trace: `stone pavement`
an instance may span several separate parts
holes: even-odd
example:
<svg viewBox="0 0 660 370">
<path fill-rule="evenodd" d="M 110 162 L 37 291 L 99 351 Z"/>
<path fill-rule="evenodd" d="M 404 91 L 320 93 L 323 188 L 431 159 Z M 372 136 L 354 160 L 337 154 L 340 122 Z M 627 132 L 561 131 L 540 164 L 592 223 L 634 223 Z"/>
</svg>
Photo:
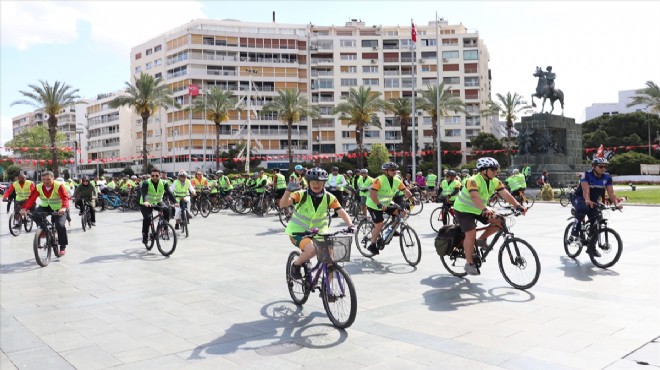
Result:
<svg viewBox="0 0 660 370">
<path fill-rule="evenodd" d="M 193 220 L 190 239 L 182 239 L 170 259 L 140 246 L 140 213 L 106 212 L 98 216 L 98 227 L 83 233 L 76 214 L 71 230 L 69 254 L 43 269 L 36 264 L 31 247 L 34 232 L 14 238 L 7 231 L 7 214 L 0 215 L 0 369 L 88 369 L 107 368 L 130 369 L 249 369 L 253 368 L 290 369 L 305 367 L 356 369 L 464 368 L 469 369 L 624 369 L 641 368 L 638 362 L 660 368 L 660 287 L 660 207 L 627 206 L 622 213 L 611 213 L 609 224 L 621 234 L 625 247 L 620 262 L 609 270 L 597 269 L 582 255 L 575 261 L 563 255 L 562 236 L 570 210 L 555 204 L 537 203 L 526 217 L 517 218 L 513 231 L 536 247 L 543 266 L 539 283 L 528 291 L 512 290 L 501 276 L 495 258 L 488 259 L 480 276 L 461 279 L 447 274 L 433 248 L 433 234 L 428 222 L 432 204 L 410 220 L 422 239 L 423 257 L 416 269 L 406 265 L 395 242 L 374 259 L 363 258 L 354 248 L 352 261 L 345 264 L 357 288 L 358 312 L 355 324 L 344 332 L 331 326 L 317 295 L 301 308 L 292 305 L 284 280 L 285 261 L 292 248 L 275 218 L 238 215 L 225 212 Z"/>
</svg>

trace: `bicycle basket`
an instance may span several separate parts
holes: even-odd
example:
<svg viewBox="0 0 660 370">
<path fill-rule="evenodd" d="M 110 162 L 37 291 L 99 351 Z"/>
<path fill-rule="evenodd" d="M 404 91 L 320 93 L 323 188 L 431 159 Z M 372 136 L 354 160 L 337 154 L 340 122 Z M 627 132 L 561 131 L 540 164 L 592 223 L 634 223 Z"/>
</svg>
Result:
<svg viewBox="0 0 660 370">
<path fill-rule="evenodd" d="M 350 254 L 351 244 L 353 240 L 353 237 L 349 235 L 343 235 L 339 236 L 333 236 L 324 238 L 324 240 L 315 242 L 315 246 L 318 260 L 320 263 L 343 262 L 348 262 L 350 259 Z"/>
<path fill-rule="evenodd" d="M 439 256 L 443 256 L 448 255 L 455 246 L 456 246 L 464 239 L 465 235 L 458 225 L 453 224 L 445 226 L 440 229 L 436 238 L 435 239 L 435 245 L 436 251 Z"/>
</svg>

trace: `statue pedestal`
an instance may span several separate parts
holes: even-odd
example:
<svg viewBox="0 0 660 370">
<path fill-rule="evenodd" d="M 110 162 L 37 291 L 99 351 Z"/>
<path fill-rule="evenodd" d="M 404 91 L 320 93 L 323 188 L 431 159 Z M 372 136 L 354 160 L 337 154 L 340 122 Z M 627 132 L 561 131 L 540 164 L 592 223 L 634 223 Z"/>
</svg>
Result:
<svg viewBox="0 0 660 370">
<path fill-rule="evenodd" d="M 588 170 L 589 166 L 582 163 L 582 127 L 576 124 L 574 119 L 555 115 L 538 113 L 531 116 L 522 117 L 521 122 L 514 125 L 519 134 L 518 139 L 519 152 L 513 158 L 513 168 L 522 169 L 526 163 L 532 168 L 531 182 L 535 183 L 545 169 L 547 170 L 550 184 L 556 187 L 560 184 L 566 185 L 576 183 L 577 179 L 576 174 Z"/>
</svg>

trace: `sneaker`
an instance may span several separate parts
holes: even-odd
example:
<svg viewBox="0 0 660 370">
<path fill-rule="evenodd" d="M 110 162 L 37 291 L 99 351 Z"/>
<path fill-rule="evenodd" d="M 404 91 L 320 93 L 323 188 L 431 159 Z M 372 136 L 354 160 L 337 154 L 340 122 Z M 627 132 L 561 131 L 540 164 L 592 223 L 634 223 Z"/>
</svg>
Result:
<svg viewBox="0 0 660 370">
<path fill-rule="evenodd" d="M 466 273 L 470 275 L 480 275 L 480 273 L 479 271 L 474 264 L 466 264 L 464 267 Z"/>
<path fill-rule="evenodd" d="M 90 222 L 91 226 L 96 226 L 95 222 Z"/>
<path fill-rule="evenodd" d="M 299 266 L 294 264 L 291 266 L 290 275 L 293 279 L 298 280 L 302 279 L 301 266 Z"/>
<path fill-rule="evenodd" d="M 177 223 L 175 225 L 175 230 L 179 230 L 180 229 L 180 225 L 181 224 Z"/>
<path fill-rule="evenodd" d="M 61 247 L 60 248 L 59 256 L 61 257 L 65 255 L 66 255 L 67 251 Z"/>
<path fill-rule="evenodd" d="M 142 243 L 146 245 L 148 241 L 148 236 L 145 234 L 143 234 L 142 239 Z"/>
<path fill-rule="evenodd" d="M 594 257 L 601 257 L 601 255 L 598 250 L 594 247 L 595 248 L 591 248 L 587 249 L 587 254 Z"/>
<path fill-rule="evenodd" d="M 378 255 L 379 253 L 379 248 L 375 245 L 377 244 L 372 243 L 367 249 L 368 249 L 368 251 L 374 255 Z"/>
</svg>

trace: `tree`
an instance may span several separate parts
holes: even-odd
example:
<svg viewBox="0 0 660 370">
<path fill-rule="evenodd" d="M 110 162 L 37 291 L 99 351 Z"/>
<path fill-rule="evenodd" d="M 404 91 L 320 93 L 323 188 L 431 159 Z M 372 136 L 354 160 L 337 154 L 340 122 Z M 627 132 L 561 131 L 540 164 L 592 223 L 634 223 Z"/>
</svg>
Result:
<svg viewBox="0 0 660 370">
<path fill-rule="evenodd" d="M 22 170 L 21 167 L 13 163 L 11 163 L 6 169 L 5 174 L 6 172 L 6 177 L 7 181 L 13 182 L 14 180 L 19 174 Z"/>
<path fill-rule="evenodd" d="M 135 78 L 134 85 L 129 82 L 125 82 L 126 88 L 123 95 L 118 96 L 109 103 L 110 107 L 115 108 L 122 106 L 128 106 L 133 108 L 142 119 L 142 169 L 143 173 L 147 173 L 148 167 L 147 131 L 149 118 L 160 107 L 167 109 L 170 105 L 180 109 L 181 107 L 172 97 L 170 89 L 164 84 L 163 78 L 156 78 L 142 72 L 139 77 Z"/>
<path fill-rule="evenodd" d="M 522 96 L 516 93 L 512 94 L 508 91 L 505 97 L 500 93 L 496 94 L 498 102 L 491 100 L 487 103 L 488 109 L 482 112 L 488 115 L 496 115 L 505 119 L 507 136 L 507 155 L 510 160 L 511 154 L 512 135 L 514 122 L 518 119 L 517 115 L 521 112 L 531 109 L 532 107 L 525 103 Z"/>
<path fill-rule="evenodd" d="M 359 151 L 358 160 L 358 167 L 363 169 L 364 137 L 364 131 L 371 125 L 381 129 L 382 127 L 379 119 L 376 113 L 384 111 L 385 107 L 385 102 L 379 98 L 380 92 L 372 92 L 371 88 L 367 88 L 360 86 L 358 90 L 351 88 L 349 92 L 349 96 L 335 108 L 334 113 L 340 114 L 339 119 L 343 121 L 347 121 L 348 126 L 354 125 L 356 133 L 356 142 Z"/>
<path fill-rule="evenodd" d="M 26 129 L 12 138 L 13 139 L 6 143 L 6 146 L 26 149 L 20 151 L 20 157 L 41 160 L 52 159 L 52 151 L 50 148 L 51 143 L 50 136 L 50 130 L 44 126 L 33 126 Z M 56 163 L 58 160 L 71 158 L 74 152 L 68 151 L 57 150 L 56 155 L 56 161 L 51 163 Z M 61 132 L 57 131 L 55 135 L 55 144 L 62 145 L 66 140 L 66 136 Z M 58 167 L 53 165 L 53 169 Z"/>
<path fill-rule="evenodd" d="M 501 150 L 505 147 L 503 145 L 493 134 L 489 133 L 481 132 L 476 136 L 471 139 L 472 146 L 474 151 L 483 150 Z M 509 157 L 507 153 L 491 153 L 483 156 L 493 157 L 499 162 L 501 167 L 505 168 L 509 166 Z"/>
<path fill-rule="evenodd" d="M 276 112 L 279 120 L 287 125 L 288 150 L 287 153 L 289 161 L 289 171 L 293 170 L 292 128 L 294 122 L 300 122 L 301 117 L 317 118 L 321 116 L 317 107 L 309 105 L 307 98 L 301 95 L 300 91 L 291 89 L 278 90 L 278 96 L 275 97 L 272 102 L 264 106 L 262 112 Z"/>
<path fill-rule="evenodd" d="M 609 160 L 609 171 L 614 174 L 621 175 L 640 175 L 640 164 L 655 164 L 660 162 L 654 158 L 645 154 L 634 152 L 629 152 L 615 155 Z"/>
<path fill-rule="evenodd" d="M 402 152 L 408 152 L 411 150 L 411 143 L 410 132 L 407 130 L 411 123 L 412 107 L 411 99 L 407 98 L 396 98 L 386 101 L 385 110 L 393 113 L 399 120 L 402 139 Z M 407 172 L 407 158 L 404 154 L 402 157 L 402 163 L 403 173 Z"/>
<path fill-rule="evenodd" d="M 464 102 L 447 88 L 446 89 L 443 81 L 439 86 L 434 86 L 428 85 L 426 90 L 421 91 L 422 96 L 419 103 L 419 108 L 424 110 L 432 116 L 432 125 L 433 129 L 432 148 L 434 155 L 433 165 L 435 173 L 438 173 L 437 165 L 439 152 L 437 139 L 439 127 L 439 120 L 447 116 L 449 111 L 466 113 Z M 438 100 L 438 93 L 439 95 L 439 103 Z"/>
<path fill-rule="evenodd" d="M 58 120 L 57 116 L 65 108 L 75 104 L 79 96 L 75 95 L 78 91 L 65 83 L 57 81 L 51 86 L 47 81 L 39 80 L 40 86 L 36 84 L 27 85 L 32 91 L 18 91 L 28 99 L 16 101 L 10 104 L 11 106 L 19 104 L 27 104 L 43 110 L 48 116 L 48 130 L 50 141 L 51 158 L 53 165 L 53 170 L 55 177 L 59 177 L 59 167 L 57 164 L 58 150 L 56 144 L 57 128 Z"/>
<path fill-rule="evenodd" d="M 656 138 L 654 136 L 657 131 L 660 130 L 660 117 L 656 114 L 641 112 L 636 112 L 632 113 L 620 114 L 606 116 L 600 116 L 582 123 L 583 149 L 592 148 L 598 148 L 602 143 L 605 147 L 624 146 L 645 146 L 649 143 L 653 144 Z M 631 148 L 631 150 L 643 153 L 648 153 L 648 147 L 641 148 Z M 660 152 L 656 151 L 653 155 L 657 158 L 660 158 Z"/>
<path fill-rule="evenodd" d="M 389 162 L 389 154 L 387 148 L 383 144 L 377 143 L 371 146 L 371 149 L 367 160 L 368 164 L 368 168 L 370 173 L 372 177 L 376 177 L 382 172 L 381 167 L 383 163 Z"/>
<path fill-rule="evenodd" d="M 228 90 L 226 91 L 216 87 L 212 87 L 209 91 L 204 93 L 204 99 L 196 99 L 193 106 L 193 110 L 197 112 L 203 112 L 207 113 L 205 118 L 214 122 L 215 126 L 216 145 L 215 149 L 216 167 L 216 171 L 219 169 L 220 161 L 219 162 L 220 154 L 219 147 L 220 143 L 219 139 L 220 135 L 221 123 L 229 120 L 229 111 L 236 109 L 237 99 L 233 96 L 233 92 Z"/>
<path fill-rule="evenodd" d="M 222 158 L 228 158 L 223 161 L 223 167 L 227 170 L 236 170 L 242 173 L 242 170 L 244 163 L 237 160 L 238 156 L 245 146 L 245 142 L 235 144 L 235 147 L 227 152 L 223 152 L 221 155 Z M 250 160 L 250 168 L 256 168 L 261 162 L 260 157 L 252 157 L 256 159 Z"/>
<path fill-rule="evenodd" d="M 660 114 L 660 87 L 652 81 L 645 82 L 647 87 L 634 91 L 638 95 L 633 96 L 632 101 L 626 106 L 629 107 L 636 105 L 645 105 L 649 109 L 651 113 L 655 113 Z"/>
</svg>

